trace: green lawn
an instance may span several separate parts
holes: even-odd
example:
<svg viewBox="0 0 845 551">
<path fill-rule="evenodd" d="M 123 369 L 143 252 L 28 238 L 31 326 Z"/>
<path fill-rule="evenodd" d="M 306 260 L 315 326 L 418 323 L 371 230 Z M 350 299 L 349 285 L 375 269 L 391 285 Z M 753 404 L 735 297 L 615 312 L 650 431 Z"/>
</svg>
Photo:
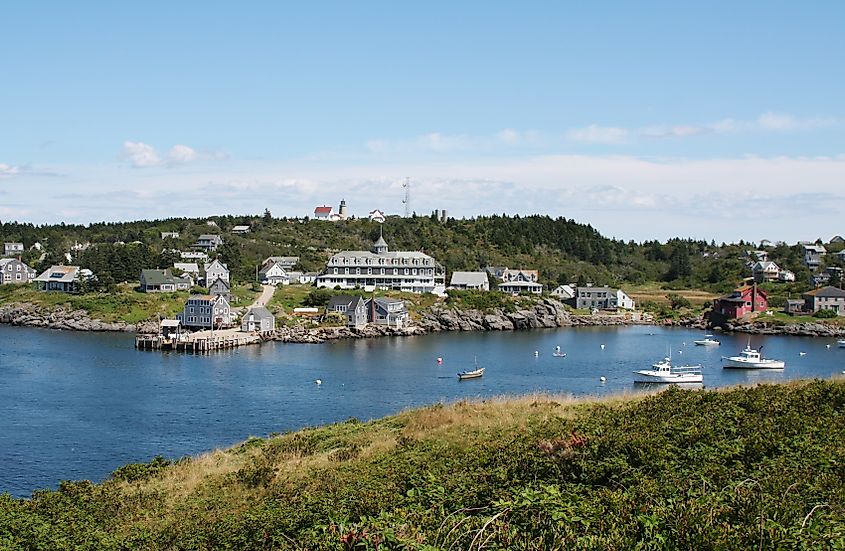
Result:
<svg viewBox="0 0 845 551">
<path fill-rule="evenodd" d="M 231 285 L 231 293 L 233 296 L 232 306 L 237 307 L 246 307 L 253 303 L 258 296 L 260 295 L 261 291 L 254 291 L 251 284 L 248 285 L 236 284 Z"/>
</svg>

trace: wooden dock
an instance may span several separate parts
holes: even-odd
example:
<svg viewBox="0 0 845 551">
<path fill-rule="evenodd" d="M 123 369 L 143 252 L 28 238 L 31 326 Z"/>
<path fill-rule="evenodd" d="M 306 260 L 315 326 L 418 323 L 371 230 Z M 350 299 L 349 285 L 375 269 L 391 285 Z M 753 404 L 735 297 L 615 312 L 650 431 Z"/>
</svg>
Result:
<svg viewBox="0 0 845 551">
<path fill-rule="evenodd" d="M 143 334 L 137 334 L 135 338 L 135 348 L 141 350 L 169 350 L 196 353 L 227 349 L 261 343 L 261 338 L 258 334 L 231 331 L 216 331 L 214 335 L 207 331 L 170 338 L 159 335 Z"/>
</svg>

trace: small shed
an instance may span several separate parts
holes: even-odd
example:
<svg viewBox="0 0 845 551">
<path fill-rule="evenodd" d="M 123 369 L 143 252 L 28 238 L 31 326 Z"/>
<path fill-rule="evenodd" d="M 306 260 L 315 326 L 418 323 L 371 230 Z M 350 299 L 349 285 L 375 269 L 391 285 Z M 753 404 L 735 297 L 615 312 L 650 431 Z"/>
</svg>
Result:
<svg viewBox="0 0 845 551">
<path fill-rule="evenodd" d="M 265 332 L 275 330 L 275 316 L 265 307 L 262 306 L 249 309 L 242 319 L 241 330 L 245 332 Z"/>
<path fill-rule="evenodd" d="M 178 339 L 181 334 L 181 321 L 177 319 L 164 319 L 160 321 L 160 333 L 162 337 L 167 338 L 172 338 L 174 337 Z"/>
</svg>

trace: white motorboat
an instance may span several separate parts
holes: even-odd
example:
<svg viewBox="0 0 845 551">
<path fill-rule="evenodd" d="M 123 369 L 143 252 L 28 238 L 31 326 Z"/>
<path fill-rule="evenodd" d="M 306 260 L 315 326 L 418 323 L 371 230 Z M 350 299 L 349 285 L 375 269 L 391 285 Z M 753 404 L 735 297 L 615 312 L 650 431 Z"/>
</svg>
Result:
<svg viewBox="0 0 845 551">
<path fill-rule="evenodd" d="M 667 357 L 663 360 L 652 365 L 652 369 L 647 370 L 634 371 L 634 383 L 668 383 L 672 384 L 683 383 L 703 383 L 702 369 L 700 365 L 690 366 L 683 366 L 673 367 L 671 363 L 671 359 Z"/>
<path fill-rule="evenodd" d="M 751 348 L 749 343 L 739 356 L 727 357 L 722 357 L 723 367 L 726 368 L 751 369 L 781 369 L 785 368 L 785 363 L 783 360 L 767 359 L 763 358 L 760 351 Z"/>
<path fill-rule="evenodd" d="M 720 345 L 720 341 L 713 338 L 714 336 L 710 334 L 707 334 L 704 339 L 694 341 L 695 345 L 708 346 L 716 346 Z"/>
<path fill-rule="evenodd" d="M 839 348 L 845 348 L 845 339 L 841 339 L 843 340 L 838 340 L 837 343 Z"/>
<path fill-rule="evenodd" d="M 556 346 L 552 355 L 555 357 L 566 357 L 566 353 L 563 353 L 560 346 Z"/>
</svg>

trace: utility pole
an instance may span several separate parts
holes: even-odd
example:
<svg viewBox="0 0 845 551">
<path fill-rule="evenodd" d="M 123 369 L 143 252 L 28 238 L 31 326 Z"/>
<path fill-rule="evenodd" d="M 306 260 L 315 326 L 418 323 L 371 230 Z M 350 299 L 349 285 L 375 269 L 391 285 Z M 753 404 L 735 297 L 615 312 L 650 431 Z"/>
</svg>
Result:
<svg viewBox="0 0 845 551">
<path fill-rule="evenodd" d="M 406 177 L 405 181 L 402 186 L 404 189 L 404 197 L 403 201 L 404 207 L 404 217 L 407 218 L 410 216 L 410 181 L 408 177 Z"/>
</svg>

